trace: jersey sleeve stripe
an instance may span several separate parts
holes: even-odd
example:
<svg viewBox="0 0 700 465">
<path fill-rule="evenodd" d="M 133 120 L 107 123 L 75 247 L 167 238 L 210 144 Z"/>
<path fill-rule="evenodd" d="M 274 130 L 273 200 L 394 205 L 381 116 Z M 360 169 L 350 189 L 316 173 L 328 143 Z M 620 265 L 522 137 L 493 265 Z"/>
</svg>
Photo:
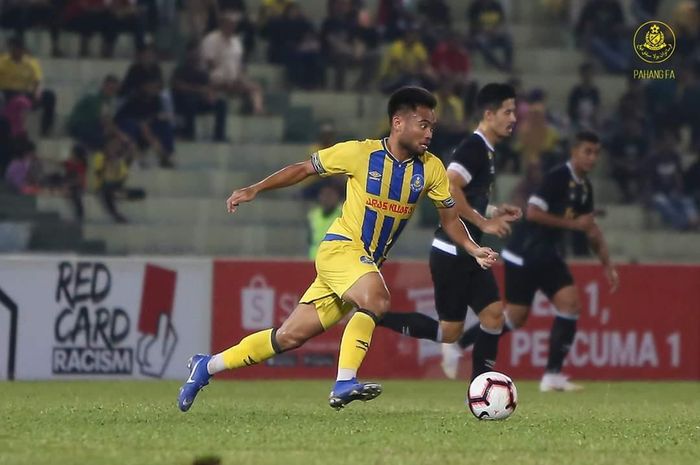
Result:
<svg viewBox="0 0 700 465">
<path fill-rule="evenodd" d="M 448 166 L 447 169 L 455 172 L 462 176 L 462 177 L 468 185 L 473 178 L 470 172 L 460 163 L 452 161 Z"/>
<path fill-rule="evenodd" d="M 316 152 L 312 154 L 311 159 L 312 164 L 315 170 L 319 175 L 326 174 L 326 171 L 321 162 L 320 159 L 318 152 Z"/>
<path fill-rule="evenodd" d="M 538 196 L 534 195 L 533 195 L 529 198 L 528 203 L 532 204 L 540 208 L 545 211 L 548 211 L 549 207 L 547 202 L 542 198 Z"/>
<path fill-rule="evenodd" d="M 425 183 L 425 179 L 424 168 L 423 162 L 416 158 L 413 164 L 413 172 L 411 177 L 411 181 L 416 177 L 419 176 L 423 178 L 423 186 L 424 188 Z M 408 204 L 415 204 L 418 200 L 422 192 L 423 188 L 420 189 L 414 190 L 410 187 L 412 181 L 408 187 L 411 189 L 408 200 Z"/>
<path fill-rule="evenodd" d="M 370 154 L 370 155 L 366 186 L 366 192 L 370 194 L 379 196 L 381 193 L 381 189 L 382 185 L 381 181 L 384 168 L 384 163 L 385 155 L 383 150 L 379 150 Z"/>
</svg>

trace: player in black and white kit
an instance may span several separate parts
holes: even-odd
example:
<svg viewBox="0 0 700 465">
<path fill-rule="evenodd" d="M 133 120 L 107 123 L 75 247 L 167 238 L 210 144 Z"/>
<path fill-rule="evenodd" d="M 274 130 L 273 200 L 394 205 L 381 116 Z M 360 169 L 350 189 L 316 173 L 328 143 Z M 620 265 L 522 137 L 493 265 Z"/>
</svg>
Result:
<svg viewBox="0 0 700 465">
<path fill-rule="evenodd" d="M 529 198 L 525 221 L 516 226 L 512 236 L 502 254 L 505 265 L 506 323 L 504 332 L 522 327 L 527 320 L 535 293 L 539 289 L 551 300 L 556 312 L 549 339 L 549 355 L 546 370 L 540 384 L 540 391 L 568 391 L 580 389 L 578 385 L 572 383 L 561 372 L 563 362 L 575 338 L 577 322 L 581 307 L 576 286 L 568 267 L 560 254 L 560 247 L 565 229 L 586 232 L 591 247 L 599 257 L 612 291 L 616 290 L 619 283 L 618 275 L 610 259 L 604 236 L 594 220 L 593 188 L 587 176 L 595 166 L 600 154 L 600 141 L 597 135 L 591 132 L 581 132 L 576 135 L 572 148 L 570 160 L 546 174 L 538 190 Z M 477 328 L 472 327 L 460 338 L 459 345 L 465 348 L 479 339 Z"/>
<path fill-rule="evenodd" d="M 430 258 L 430 266 L 435 292 L 436 308 L 439 318 L 439 322 L 421 313 L 408 313 L 390 312 L 385 315 L 380 325 L 409 336 L 447 343 L 455 342 L 462 333 L 467 310 L 470 305 L 480 319 L 473 355 L 473 378 L 484 372 L 492 370 L 496 360 L 499 336 L 504 324 L 504 309 L 493 273 L 487 269 L 482 269 L 472 257 L 452 242 L 442 228 L 438 227 L 433 240 Z M 481 89 L 477 96 L 477 107 L 481 117 L 477 130 L 461 142 L 447 168 L 451 194 L 459 214 L 473 239 L 479 241 L 483 232 L 503 237 L 511 232 L 510 222 L 518 220 L 522 214 L 521 209 L 510 205 L 503 205 L 497 208 L 488 204 L 495 180 L 494 145 L 511 135 L 516 121 L 515 112 L 515 92 L 509 85 L 491 83 Z"/>
</svg>

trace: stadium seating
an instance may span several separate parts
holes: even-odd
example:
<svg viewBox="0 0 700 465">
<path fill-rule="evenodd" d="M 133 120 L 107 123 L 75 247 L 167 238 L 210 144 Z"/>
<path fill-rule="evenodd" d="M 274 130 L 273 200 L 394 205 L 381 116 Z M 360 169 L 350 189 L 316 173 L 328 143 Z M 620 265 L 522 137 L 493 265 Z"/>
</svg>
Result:
<svg viewBox="0 0 700 465">
<path fill-rule="evenodd" d="M 234 216 L 225 214 L 224 201 L 232 189 L 253 181 L 284 165 L 307 157 L 316 122 L 328 119 L 336 121 L 341 136 L 355 138 L 376 137 L 384 128 L 384 96 L 374 93 L 285 91 L 283 70 L 262 62 L 264 43 L 260 43 L 248 72 L 264 84 L 273 116 L 257 117 L 231 115 L 228 124 L 229 144 L 178 142 L 176 149 L 176 171 L 134 166 L 128 183 L 147 190 L 146 200 L 120 203 L 120 208 L 131 222 L 126 225 L 112 225 L 95 195 L 87 195 L 85 200 L 86 220 L 79 238 L 85 243 L 82 250 L 99 250 L 102 243 L 109 253 L 158 253 L 304 256 L 306 252 L 305 204 L 298 199 L 298 188 L 266 195 Z M 578 69 L 583 57 L 571 47 L 564 30 L 550 27 L 534 8 L 525 7 L 522 2 L 507 2 L 513 24 L 511 30 L 517 44 L 516 65 L 526 88 L 545 88 L 552 106 L 563 110 L 569 90 L 578 80 Z M 700 259 L 700 250 L 691 246 L 692 236 L 645 228 L 655 224 L 640 206 L 616 205 L 618 197 L 615 187 L 601 167 L 594 177 L 597 203 L 608 212 L 600 221 L 608 235 L 613 253 L 621 259 Z M 59 122 L 63 122 L 74 104 L 85 92 L 95 90 L 106 73 L 123 76 L 129 64 L 130 40 L 122 37 L 118 43 L 116 60 L 57 58 L 48 58 L 48 38 L 45 32 L 30 32 L 27 42 L 41 58 L 48 86 L 57 91 Z M 425 259 L 433 224 L 428 213 L 426 222 L 414 221 L 392 253 L 397 256 Z M 42 157 L 58 161 L 67 156 L 71 143 L 60 123 L 53 137 L 39 141 L 39 152 Z M 42 195 L 36 201 L 37 214 L 68 222 L 72 217 L 70 206 L 65 198 Z M 623 77 L 597 76 L 605 110 L 611 110 L 625 87 Z M 479 83 L 507 78 L 485 67 L 476 53 L 473 76 Z M 519 180 L 515 175 L 502 174 L 497 181 L 497 198 L 505 201 Z M 310 0 L 303 5 L 314 20 L 321 21 L 327 0 Z M 202 117 L 197 121 L 197 133 L 203 141 L 211 134 L 212 118 Z M 464 27 L 464 1 L 451 0 L 458 27 Z M 77 46 L 77 38 L 66 33 L 62 40 L 70 47 Z M 166 76 L 170 75 L 175 61 L 165 60 L 163 66 Z M 249 1 L 249 8 L 256 11 L 259 1 Z M 376 0 L 367 4 L 373 9 Z M 239 107 L 232 101 L 231 110 Z"/>
</svg>

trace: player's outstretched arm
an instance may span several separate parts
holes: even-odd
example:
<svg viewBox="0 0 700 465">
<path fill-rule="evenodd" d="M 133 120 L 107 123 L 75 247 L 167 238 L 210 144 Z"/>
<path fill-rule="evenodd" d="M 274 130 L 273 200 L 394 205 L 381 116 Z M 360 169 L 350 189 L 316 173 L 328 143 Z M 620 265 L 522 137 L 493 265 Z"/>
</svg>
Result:
<svg viewBox="0 0 700 465">
<path fill-rule="evenodd" d="M 485 269 L 491 267 L 496 261 L 498 257 L 498 253 L 487 247 L 480 247 L 472 238 L 464 224 L 459 217 L 456 208 L 442 208 L 438 209 L 440 218 L 440 222 L 443 228 L 453 242 L 461 246 L 471 255 L 475 258 L 481 267 Z"/>
<path fill-rule="evenodd" d="M 489 219 L 485 218 L 476 210 L 470 205 L 463 192 L 463 190 L 467 183 L 461 175 L 454 170 L 448 169 L 447 173 L 450 183 L 450 193 L 455 202 L 455 207 L 460 217 L 465 219 L 476 226 L 486 234 L 492 234 L 502 238 L 511 233 L 511 227 L 508 221 L 514 221 L 519 218 L 504 215 L 500 215 Z"/>
<path fill-rule="evenodd" d="M 595 225 L 594 217 L 593 213 L 580 215 L 575 218 L 568 218 L 552 214 L 531 203 L 527 209 L 527 220 L 532 222 L 541 224 L 549 227 L 587 232 Z"/>
<path fill-rule="evenodd" d="M 599 258 L 604 268 L 611 292 L 615 292 L 619 285 L 619 277 L 615 268 L 610 259 L 609 251 L 607 243 L 601 230 L 598 225 L 594 223 L 593 227 L 586 233 L 591 247 Z"/>
<path fill-rule="evenodd" d="M 235 190 L 227 200 L 227 209 L 229 213 L 234 213 L 239 204 L 252 201 L 259 193 L 268 190 L 282 188 L 294 185 L 300 182 L 310 176 L 318 174 L 317 173 L 310 159 L 308 160 L 287 166 L 259 182 L 244 188 Z"/>
</svg>

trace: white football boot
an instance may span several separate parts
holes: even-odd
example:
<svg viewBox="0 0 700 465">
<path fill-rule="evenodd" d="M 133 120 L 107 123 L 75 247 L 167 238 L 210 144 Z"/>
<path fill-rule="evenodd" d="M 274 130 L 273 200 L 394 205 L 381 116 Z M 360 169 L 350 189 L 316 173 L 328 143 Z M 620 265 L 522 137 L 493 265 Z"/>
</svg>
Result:
<svg viewBox="0 0 700 465">
<path fill-rule="evenodd" d="M 540 392 L 563 391 L 575 391 L 582 390 L 583 386 L 570 382 L 568 376 L 558 373 L 545 373 L 542 378 L 540 384 Z"/>
</svg>

